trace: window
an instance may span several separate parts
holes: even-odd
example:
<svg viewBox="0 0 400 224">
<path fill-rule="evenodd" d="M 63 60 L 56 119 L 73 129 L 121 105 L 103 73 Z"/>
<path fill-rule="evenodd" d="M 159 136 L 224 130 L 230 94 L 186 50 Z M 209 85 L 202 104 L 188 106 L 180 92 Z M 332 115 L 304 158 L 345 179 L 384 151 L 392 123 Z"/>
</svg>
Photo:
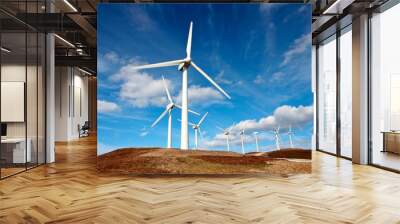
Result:
<svg viewBox="0 0 400 224">
<path fill-rule="evenodd" d="M 336 153 L 336 39 L 335 35 L 319 45 L 318 52 L 318 125 L 318 146 L 320 150 L 332 153 Z"/>
<path fill-rule="evenodd" d="M 349 26 L 341 31 L 340 42 L 340 144 L 341 142 L 340 150 L 341 156 L 352 158 L 352 33 L 351 26 Z"/>
<path fill-rule="evenodd" d="M 378 165 L 393 169 L 400 170 L 400 82 L 400 65 L 399 61 L 400 43 L 400 28 L 398 24 L 400 20 L 400 4 L 399 4 L 379 14 L 374 15 L 371 20 L 371 61 L 371 65 L 372 69 L 371 74 L 371 112 L 370 110 L 371 121 L 372 159 L 372 163 Z"/>
</svg>

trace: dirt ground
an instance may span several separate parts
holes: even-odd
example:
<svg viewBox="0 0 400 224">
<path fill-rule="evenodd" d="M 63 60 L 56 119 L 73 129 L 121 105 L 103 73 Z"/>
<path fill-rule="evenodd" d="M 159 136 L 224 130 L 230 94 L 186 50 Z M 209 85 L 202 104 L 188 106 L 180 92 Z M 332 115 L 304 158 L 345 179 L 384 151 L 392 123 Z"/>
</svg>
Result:
<svg viewBox="0 0 400 224">
<path fill-rule="evenodd" d="M 295 148 L 287 148 L 289 149 L 284 149 L 268 152 L 250 153 L 251 155 L 260 156 L 265 156 L 271 158 L 279 158 L 298 159 L 307 159 L 311 160 L 312 159 L 311 156 L 312 155 L 310 150 Z"/>
<path fill-rule="evenodd" d="M 97 167 L 100 172 L 115 172 L 127 174 L 220 174 L 262 174 L 285 175 L 307 173 L 311 173 L 311 161 L 307 158 L 311 158 L 311 151 L 299 149 L 283 150 L 266 153 L 251 153 L 243 155 L 238 153 L 233 152 L 198 150 L 184 150 L 170 149 L 148 148 L 124 148 L 99 156 L 97 160 Z M 299 159 L 292 162 L 292 158 Z"/>
</svg>

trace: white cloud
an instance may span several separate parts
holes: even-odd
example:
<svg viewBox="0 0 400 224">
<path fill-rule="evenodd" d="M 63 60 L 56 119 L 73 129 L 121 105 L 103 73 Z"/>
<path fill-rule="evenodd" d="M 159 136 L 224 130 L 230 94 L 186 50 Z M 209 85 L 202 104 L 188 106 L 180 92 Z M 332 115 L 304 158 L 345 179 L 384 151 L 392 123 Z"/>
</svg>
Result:
<svg viewBox="0 0 400 224">
<path fill-rule="evenodd" d="M 233 81 L 225 78 L 224 75 L 224 70 L 220 71 L 222 72 L 219 72 L 215 78 L 215 81 L 218 83 L 225 84 L 229 85 L 233 83 Z"/>
<path fill-rule="evenodd" d="M 267 80 L 265 76 L 266 75 L 257 75 L 255 79 L 252 81 L 256 84 L 260 85 L 264 84 L 268 82 L 275 82 L 282 81 L 285 75 L 283 72 L 276 72 L 272 74 L 270 78 L 269 76 Z"/>
<path fill-rule="evenodd" d="M 265 80 L 263 76 L 261 75 L 257 75 L 255 80 L 253 82 L 256 84 L 264 84 L 265 82 Z"/>
<path fill-rule="evenodd" d="M 129 7 L 130 12 L 131 14 L 131 18 L 132 18 L 131 22 L 135 29 L 139 30 L 140 31 L 148 31 L 153 30 L 157 28 L 157 26 L 156 22 L 152 19 L 150 14 L 145 10 L 139 7 Z"/>
<path fill-rule="evenodd" d="M 120 58 L 118 54 L 116 52 L 112 51 L 111 52 L 107 52 L 104 56 L 104 59 L 106 59 L 106 61 L 110 62 L 115 63 L 115 64 L 120 62 Z"/>
<path fill-rule="evenodd" d="M 149 129 L 148 131 L 146 127 L 144 127 L 141 129 L 140 130 L 139 136 L 142 137 L 144 137 L 148 135 L 149 133 Z"/>
<path fill-rule="evenodd" d="M 231 128 L 231 133 L 232 144 L 240 144 L 240 138 L 239 134 L 242 129 L 244 129 L 246 134 L 245 141 L 253 141 L 254 139 L 251 133 L 257 131 L 262 134 L 260 137 L 264 136 L 265 139 L 271 139 L 270 131 L 279 126 L 281 131 L 286 131 L 290 124 L 294 128 L 298 128 L 303 126 L 313 121 L 313 106 L 303 106 L 301 105 L 297 107 L 288 105 L 284 105 L 277 108 L 272 115 L 261 118 L 257 120 L 255 119 L 243 120 L 227 128 Z M 222 146 L 226 144 L 226 136 L 222 133 L 218 133 L 214 138 L 205 142 L 205 146 L 206 145 L 210 147 L 217 146 Z"/>
<path fill-rule="evenodd" d="M 147 131 L 142 131 L 139 135 L 142 137 L 144 137 L 148 135 L 150 133 Z"/>
<path fill-rule="evenodd" d="M 136 63 L 132 63 L 122 67 L 118 73 L 114 74 L 111 78 L 112 81 L 116 81 L 121 82 L 119 97 L 123 100 L 128 102 L 132 106 L 140 108 L 144 108 L 150 106 L 154 106 L 161 107 L 165 106 L 167 102 L 165 90 L 163 84 L 163 82 L 161 78 L 158 79 L 145 72 L 134 69 Z M 172 92 L 174 88 L 170 80 L 166 79 L 166 83 L 170 91 Z"/>
<path fill-rule="evenodd" d="M 102 55 L 99 55 L 97 65 L 99 72 L 106 72 L 110 70 L 113 66 L 125 63 L 125 60 L 121 57 L 115 52 L 113 50 Z"/>
<path fill-rule="evenodd" d="M 272 74 L 271 81 L 281 81 L 284 77 L 285 74 L 282 72 L 276 72 Z"/>
<path fill-rule="evenodd" d="M 214 139 L 208 140 L 202 143 L 205 147 L 226 147 L 227 142 L 226 141 L 226 137 L 224 134 L 220 133 L 213 138 Z M 230 146 L 241 146 L 241 137 L 238 132 L 232 132 L 229 137 L 229 140 Z M 258 133 L 258 141 L 260 142 L 264 140 L 271 141 L 275 140 L 274 139 L 274 135 L 273 137 L 272 132 L 266 132 L 262 133 Z M 247 144 L 251 144 L 255 143 L 255 139 L 254 132 L 250 132 L 246 131 L 244 137 L 244 143 Z"/>
<path fill-rule="evenodd" d="M 295 40 L 291 46 L 289 48 L 284 54 L 284 59 L 280 66 L 284 66 L 288 64 L 294 57 L 301 54 L 305 52 L 310 45 L 311 47 L 311 38 L 310 34 L 305 34 Z"/>
<path fill-rule="evenodd" d="M 122 67 L 119 72 L 111 76 L 110 78 L 112 82 L 119 82 L 121 83 L 119 95 L 120 99 L 128 102 L 132 107 L 143 108 L 151 106 L 164 107 L 168 102 L 162 80 L 161 78 L 156 78 L 146 72 L 134 69 L 135 65 L 140 64 L 136 61 L 132 61 L 132 63 Z M 191 105 L 195 105 L 208 106 L 214 104 L 219 104 L 224 103 L 225 98 L 213 87 L 201 87 L 197 85 L 192 85 L 188 87 L 188 97 Z M 176 88 L 171 80 L 165 79 L 166 83 L 171 94 L 173 96 Z M 175 102 L 179 104 L 181 103 L 181 91 L 179 91 L 178 96 L 174 97 Z"/>
<path fill-rule="evenodd" d="M 218 91 L 215 88 L 211 87 L 202 87 L 195 85 L 193 85 L 188 87 L 188 100 L 190 105 L 204 106 L 208 106 L 214 104 L 223 104 L 225 99 L 225 97 Z M 178 96 L 175 99 L 176 102 L 180 104 L 182 96 L 182 95 L 181 91 Z"/>
<path fill-rule="evenodd" d="M 116 112 L 120 110 L 120 108 L 116 103 L 102 100 L 98 100 L 97 103 L 97 108 L 99 113 L 103 113 Z"/>
</svg>

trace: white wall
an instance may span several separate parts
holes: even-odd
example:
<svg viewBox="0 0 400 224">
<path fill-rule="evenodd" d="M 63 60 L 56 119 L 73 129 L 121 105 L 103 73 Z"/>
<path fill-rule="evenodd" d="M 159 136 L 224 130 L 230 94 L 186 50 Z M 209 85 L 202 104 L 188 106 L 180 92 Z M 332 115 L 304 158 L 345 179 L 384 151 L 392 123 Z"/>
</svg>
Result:
<svg viewBox="0 0 400 224">
<path fill-rule="evenodd" d="M 1 82 L 24 82 L 26 86 L 26 101 L 22 107 L 19 112 L 25 114 L 26 112 L 26 118 L 19 122 L 5 122 L 7 125 L 7 137 L 12 138 L 24 138 L 26 135 L 29 140 L 31 150 L 32 159 L 31 161 L 36 162 L 36 158 L 40 158 L 38 162 L 43 163 L 44 161 L 44 144 L 45 146 L 44 137 L 45 132 L 44 129 L 45 124 L 44 115 L 44 92 L 43 85 L 44 87 L 42 68 L 40 67 L 15 63 L 6 63 L 1 65 Z M 15 109 L 17 108 L 3 107 L 1 109 L 3 113 L 17 113 L 17 111 L 6 111 Z M 20 94 L 24 94 L 24 90 L 20 90 Z M 2 95 L 2 98 L 7 98 L 7 95 Z M 2 92 L 4 94 L 3 89 Z"/>
<path fill-rule="evenodd" d="M 25 67 L 25 64 L 21 65 L 22 64 L 3 64 L 1 67 L 1 81 L 6 82 L 14 82 L 14 81 L 26 83 L 26 72 L 28 72 L 28 80 L 30 86 L 36 86 L 36 80 L 31 80 L 31 74 L 36 74 L 36 67 L 30 66 Z M 8 137 L 25 137 L 25 130 L 26 122 L 7 122 L 7 132 Z M 33 107 L 36 112 L 36 88 L 27 88 L 27 106 Z M 36 130 L 36 121 L 37 117 L 36 113 L 32 113 L 31 108 L 31 110 L 27 109 L 27 118 L 29 123 L 28 126 L 28 138 L 31 130 Z M 0 108 L 3 110 L 7 110 L 9 108 Z M 34 121 L 34 124 L 30 123 Z"/>
<path fill-rule="evenodd" d="M 56 67 L 56 80 L 55 87 L 56 85 L 55 98 L 55 141 L 70 141 L 79 138 L 78 125 L 83 125 L 88 119 L 88 77 L 75 68 L 69 67 Z"/>
</svg>

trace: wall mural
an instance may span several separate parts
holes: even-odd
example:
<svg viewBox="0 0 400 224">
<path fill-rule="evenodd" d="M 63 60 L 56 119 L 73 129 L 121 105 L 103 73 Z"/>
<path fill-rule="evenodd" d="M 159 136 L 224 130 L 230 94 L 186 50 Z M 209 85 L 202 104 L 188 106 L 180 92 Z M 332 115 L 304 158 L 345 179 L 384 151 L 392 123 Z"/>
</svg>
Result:
<svg viewBox="0 0 400 224">
<path fill-rule="evenodd" d="M 133 174 L 243 174 L 248 173 L 285 174 L 306 173 L 311 171 L 311 145 L 313 129 L 313 95 L 311 89 L 311 6 L 306 4 L 99 4 L 98 12 L 98 168 L 101 172 L 116 171 Z"/>
</svg>

